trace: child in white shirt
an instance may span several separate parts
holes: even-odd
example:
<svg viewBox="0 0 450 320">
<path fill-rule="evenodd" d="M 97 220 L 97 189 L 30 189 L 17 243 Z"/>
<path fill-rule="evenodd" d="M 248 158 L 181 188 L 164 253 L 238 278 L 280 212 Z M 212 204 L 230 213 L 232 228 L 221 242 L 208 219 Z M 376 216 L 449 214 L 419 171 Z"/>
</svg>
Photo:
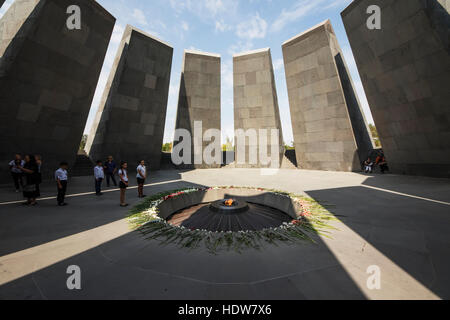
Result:
<svg viewBox="0 0 450 320">
<path fill-rule="evenodd" d="M 67 189 L 68 173 L 67 171 L 68 167 L 68 163 L 66 162 L 62 162 L 60 163 L 60 167 L 59 169 L 55 171 L 55 179 L 57 183 L 58 193 L 57 198 L 57 202 L 59 206 L 65 206 L 68 204 L 66 203 L 65 202 L 65 197 Z"/>
<path fill-rule="evenodd" d="M 147 178 L 147 169 L 145 165 L 145 161 L 143 160 L 142 159 L 138 167 L 137 168 L 137 175 L 138 193 L 138 197 L 141 198 L 145 197 L 144 193 L 143 195 L 143 190 L 146 178 Z"/>
<path fill-rule="evenodd" d="M 101 189 L 102 183 L 105 177 L 103 165 L 101 160 L 99 160 L 95 163 L 98 164 L 94 167 L 95 187 L 96 195 L 99 196 L 104 195 L 101 193 Z"/>
<path fill-rule="evenodd" d="M 127 162 L 123 161 L 122 160 L 118 173 L 120 180 L 119 184 L 120 190 L 120 207 L 125 207 L 129 205 L 125 202 L 125 196 L 129 181 L 128 182 Z"/>
</svg>

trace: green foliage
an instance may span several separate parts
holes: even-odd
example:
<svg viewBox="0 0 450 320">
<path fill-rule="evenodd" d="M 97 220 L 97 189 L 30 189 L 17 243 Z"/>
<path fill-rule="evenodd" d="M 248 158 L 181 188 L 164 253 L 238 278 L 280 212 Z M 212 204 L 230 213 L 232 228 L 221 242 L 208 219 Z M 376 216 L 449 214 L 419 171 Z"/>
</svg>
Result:
<svg viewBox="0 0 450 320">
<path fill-rule="evenodd" d="M 287 145 L 287 144 L 283 142 L 285 150 L 295 150 L 294 141 L 292 141 L 290 145 Z"/>
<path fill-rule="evenodd" d="M 234 149 L 233 144 L 233 140 L 227 136 L 226 139 L 226 143 L 222 145 L 222 151 L 233 151 Z"/>
<path fill-rule="evenodd" d="M 382 147 L 381 142 L 379 138 L 379 135 L 377 129 L 374 124 L 369 124 L 369 128 L 374 141 L 377 148 L 381 148 Z"/>
<path fill-rule="evenodd" d="M 168 152 L 168 153 L 172 152 L 173 144 L 172 142 L 168 143 L 163 144 L 162 148 L 162 152 Z"/>
<path fill-rule="evenodd" d="M 87 142 L 88 137 L 89 136 L 85 134 L 85 136 L 84 134 L 80 143 L 79 150 L 84 150 Z"/>
</svg>

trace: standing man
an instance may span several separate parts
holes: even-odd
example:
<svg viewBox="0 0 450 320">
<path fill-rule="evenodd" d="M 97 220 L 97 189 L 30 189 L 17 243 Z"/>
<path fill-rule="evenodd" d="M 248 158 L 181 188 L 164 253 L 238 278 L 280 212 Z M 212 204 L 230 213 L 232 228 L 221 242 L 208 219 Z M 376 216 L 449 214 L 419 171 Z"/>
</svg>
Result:
<svg viewBox="0 0 450 320">
<path fill-rule="evenodd" d="M 106 176 L 107 187 L 110 187 L 110 178 L 115 186 L 117 186 L 117 181 L 116 183 L 115 175 L 117 171 L 117 166 L 112 156 L 109 156 L 104 166 L 104 172 Z"/>
<path fill-rule="evenodd" d="M 16 191 L 16 193 L 20 192 L 20 188 L 23 187 L 23 182 L 22 177 L 23 173 L 21 169 L 20 168 L 24 166 L 25 162 L 22 158 L 20 154 L 15 154 L 15 159 L 9 162 L 10 171 L 13 179 Z"/>
<path fill-rule="evenodd" d="M 66 162 L 62 162 L 60 163 L 60 167 L 55 173 L 55 179 L 57 183 L 58 193 L 57 197 L 57 201 L 59 206 L 66 206 L 65 200 L 65 196 L 67 188 L 68 174 L 67 170 L 68 168 L 68 163 Z"/>
<path fill-rule="evenodd" d="M 96 164 L 97 164 L 94 169 L 95 183 L 95 187 L 96 195 L 99 196 L 103 195 L 101 192 L 101 188 L 102 182 L 105 177 L 103 165 L 101 160 L 97 160 Z"/>
</svg>

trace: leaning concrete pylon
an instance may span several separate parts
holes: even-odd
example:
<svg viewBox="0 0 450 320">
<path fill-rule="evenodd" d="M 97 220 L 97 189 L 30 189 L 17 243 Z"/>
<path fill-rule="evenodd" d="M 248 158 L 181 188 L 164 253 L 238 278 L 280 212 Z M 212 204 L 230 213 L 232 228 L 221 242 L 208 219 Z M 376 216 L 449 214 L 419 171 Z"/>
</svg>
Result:
<svg viewBox="0 0 450 320">
<path fill-rule="evenodd" d="M 44 163 L 42 168 L 44 177 L 48 177 L 57 168 L 60 161 L 65 160 L 72 164 L 76 157 L 101 70 L 116 19 L 94 0 L 22 0 L 15 1 L 0 21 L 0 162 L 4 163 L 12 158 L 14 153 L 32 153 L 42 155 Z M 75 4 L 81 9 L 81 29 L 70 29 L 67 23 L 68 17 L 67 8 Z M 8 174 L 6 166 L 0 166 L 0 175 Z"/>
<path fill-rule="evenodd" d="M 449 44 L 450 26 L 450 2 L 445 0 L 424 1 L 420 0 L 398 0 L 394 1 L 368 0 L 357 0 L 350 4 L 341 14 L 380 138 L 391 171 L 396 173 L 450 178 L 450 48 Z M 367 21 L 371 15 L 365 12 L 371 6 L 377 6 L 381 11 L 381 29 L 368 29 Z"/>
<path fill-rule="evenodd" d="M 216 155 L 214 150 L 207 155 L 213 155 L 210 160 L 204 158 L 204 154 L 208 147 L 212 144 L 217 143 L 221 151 L 221 141 L 220 137 L 215 137 L 219 141 L 215 141 L 210 137 L 204 138 L 205 133 L 212 129 L 216 129 L 220 133 L 221 125 L 221 60 L 220 55 L 189 50 L 185 50 L 184 55 L 180 86 L 179 98 L 176 123 L 176 129 L 186 129 L 192 137 L 191 142 L 192 148 L 191 159 L 191 163 L 184 167 L 205 168 L 216 168 L 221 166 L 222 158 L 222 152 Z"/>
<path fill-rule="evenodd" d="M 151 170 L 160 169 L 161 153 L 166 115 L 173 51 L 172 47 L 146 33 L 128 25 L 126 28 L 114 62 L 94 124 L 86 148 L 92 159 L 103 159 L 109 155 L 113 156 L 117 161 L 127 161 L 133 170 L 140 160 L 146 161 Z"/>
<path fill-rule="evenodd" d="M 356 94 L 341 50 L 330 22 L 326 21 L 285 42 L 282 46 L 286 73 L 286 77 L 297 161 L 298 166 L 304 169 L 342 171 L 360 170 L 362 161 L 373 150 L 373 145 L 366 121 Z"/>
<path fill-rule="evenodd" d="M 248 133 L 248 136 L 241 140 L 242 135 L 236 137 L 236 167 L 280 167 L 284 154 L 283 139 L 273 67 L 270 50 L 269 48 L 233 55 L 234 82 L 234 108 L 235 130 Z M 271 132 L 278 132 L 277 136 L 272 139 Z M 261 138 L 266 139 L 266 143 L 261 143 Z M 256 137 L 252 136 L 251 131 L 256 133 Z M 263 135 L 261 130 L 267 130 Z M 270 161 L 265 155 L 272 158 Z"/>
</svg>

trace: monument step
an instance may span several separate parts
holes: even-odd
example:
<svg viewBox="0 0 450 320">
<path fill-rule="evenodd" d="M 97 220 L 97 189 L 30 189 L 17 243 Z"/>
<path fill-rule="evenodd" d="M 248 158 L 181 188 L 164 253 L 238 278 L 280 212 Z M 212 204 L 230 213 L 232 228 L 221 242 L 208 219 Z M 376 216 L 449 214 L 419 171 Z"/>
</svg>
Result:
<svg viewBox="0 0 450 320">
<path fill-rule="evenodd" d="M 79 154 L 77 157 L 75 162 L 70 171 L 71 176 L 85 176 L 92 175 L 93 173 L 93 169 L 95 165 L 94 163 L 87 155 Z"/>
</svg>

